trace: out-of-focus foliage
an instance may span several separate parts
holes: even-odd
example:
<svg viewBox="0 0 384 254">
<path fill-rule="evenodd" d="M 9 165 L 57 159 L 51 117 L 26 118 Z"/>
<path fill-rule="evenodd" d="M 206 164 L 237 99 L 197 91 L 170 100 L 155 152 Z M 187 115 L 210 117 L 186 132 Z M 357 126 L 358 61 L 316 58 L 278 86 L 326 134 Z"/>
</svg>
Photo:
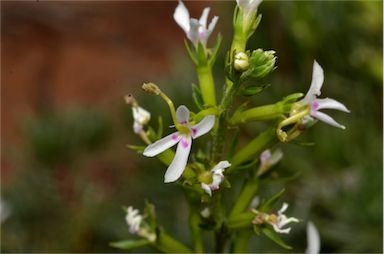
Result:
<svg viewBox="0 0 384 254">
<path fill-rule="evenodd" d="M 265 1 L 260 8 L 263 18 L 251 43 L 254 48 L 260 47 L 276 50 L 278 67 L 267 81 L 271 84 L 260 96 L 256 95 L 250 103 L 256 105 L 275 102 L 287 94 L 295 92 L 306 92 L 310 85 L 312 65 L 314 58 L 320 63 L 325 72 L 324 97 L 338 98 L 351 110 L 350 114 L 337 114 L 337 120 L 348 128 L 344 131 L 319 123 L 304 134 L 297 143 L 315 143 L 305 147 L 295 144 L 281 146 L 285 155 L 281 164 L 272 174 L 290 176 L 285 198 L 291 204 L 290 215 L 314 222 L 320 232 L 322 252 L 382 252 L 382 138 L 382 1 L 315 1 L 307 2 Z M 51 116 L 22 121 L 26 144 L 5 152 L 12 156 L 19 170 L 17 179 L 2 189 L 2 196 L 12 207 L 11 215 L 2 225 L 2 252 L 111 252 L 116 250 L 108 246 L 108 242 L 129 237 L 121 205 L 132 205 L 142 209 L 146 197 L 156 205 L 157 213 L 167 230 L 184 242 L 191 243 L 183 228 L 187 226 L 186 204 L 182 202 L 182 192 L 176 186 L 162 184 L 165 167 L 155 160 L 140 161 L 140 156 L 124 148 L 126 143 L 141 144 L 138 138 L 126 134 L 132 132 L 131 111 L 126 106 L 114 108 L 107 114 L 85 111 L 70 114 L 57 112 Z M 184 104 L 193 110 L 193 102 L 187 99 L 192 92 L 186 88 L 193 72 L 186 53 L 183 59 L 177 58 L 172 79 L 155 81 L 160 84 L 168 84 L 165 88 L 176 104 Z M 230 30 L 222 30 L 231 26 L 233 2 L 215 3 L 215 13 L 220 15 L 219 28 L 223 32 L 224 44 L 229 44 L 231 36 Z M 291 235 L 282 237 L 293 246 L 296 253 L 305 250 L 305 222 L 294 226 Z M 145 97 L 139 98 L 140 104 L 152 112 L 152 124 L 156 127 L 157 115 L 167 110 L 160 100 Z M 251 246 L 254 252 L 284 252 L 266 238 L 254 237 Z M 282 188 L 282 181 L 276 181 L 271 190 L 261 187 L 261 197 L 267 197 Z M 243 138 L 250 138 L 255 129 L 249 124 L 249 132 L 243 134 Z M 218 62 L 223 62 L 225 52 L 220 52 Z M 237 194 L 226 191 L 228 200 Z M 220 72 L 224 66 L 215 66 L 215 71 Z M 164 125 L 171 123 L 165 116 Z M 180 40 L 180 51 L 183 45 Z M 218 80 L 217 85 L 223 84 Z"/>
</svg>

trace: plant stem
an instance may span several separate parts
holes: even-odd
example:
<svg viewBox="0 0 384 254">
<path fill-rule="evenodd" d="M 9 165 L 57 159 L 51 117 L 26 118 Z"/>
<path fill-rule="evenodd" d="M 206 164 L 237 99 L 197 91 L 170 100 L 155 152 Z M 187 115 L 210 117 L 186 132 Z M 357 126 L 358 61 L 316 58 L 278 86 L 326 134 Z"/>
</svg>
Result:
<svg viewBox="0 0 384 254">
<path fill-rule="evenodd" d="M 203 241 L 202 236 L 202 231 L 200 227 L 199 226 L 201 220 L 200 219 L 200 213 L 199 208 L 195 207 L 193 203 L 191 203 L 190 206 L 189 223 L 194 244 L 194 248 L 195 252 L 199 253 L 203 253 L 204 251 Z"/>
<path fill-rule="evenodd" d="M 229 217 L 230 219 L 237 215 L 242 213 L 243 212 L 248 208 L 250 203 L 256 194 L 259 188 L 259 182 L 258 178 L 252 178 L 247 181 L 238 198 L 231 212 Z"/>
<path fill-rule="evenodd" d="M 203 64 L 205 65 L 201 65 L 197 66 L 197 72 L 199 84 L 201 92 L 205 106 L 216 106 L 216 96 L 214 79 L 213 79 L 211 66 L 207 64 Z"/>
<path fill-rule="evenodd" d="M 248 253 L 249 241 L 252 234 L 252 231 L 246 229 L 244 230 L 237 233 L 239 234 L 236 235 L 233 247 L 234 247 L 233 250 L 234 253 Z"/>
</svg>

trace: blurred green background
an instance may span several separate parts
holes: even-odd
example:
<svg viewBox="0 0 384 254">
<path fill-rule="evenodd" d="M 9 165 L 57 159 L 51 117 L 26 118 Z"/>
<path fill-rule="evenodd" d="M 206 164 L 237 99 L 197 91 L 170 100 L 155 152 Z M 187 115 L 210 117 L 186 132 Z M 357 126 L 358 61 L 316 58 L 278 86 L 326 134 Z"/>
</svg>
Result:
<svg viewBox="0 0 384 254">
<path fill-rule="evenodd" d="M 156 128 L 158 115 L 163 115 L 166 125 L 170 124 L 167 108 L 160 99 L 145 95 L 140 89 L 141 82 L 151 81 L 160 85 L 176 102 L 195 110 L 191 97 L 191 83 L 196 81 L 194 70 L 183 48 L 183 32 L 171 19 L 176 2 L 11 2 L 1 1 L 2 60 L 1 93 L 2 130 L 1 191 L 2 207 L 1 252 L 119 252 L 108 246 L 108 242 L 130 238 L 121 206 L 130 204 L 142 210 L 145 198 L 155 204 L 159 220 L 168 231 L 187 244 L 191 243 L 187 229 L 187 207 L 181 189 L 175 185 L 163 184 L 164 166 L 154 159 L 147 159 L 126 148 L 126 144 L 141 144 L 139 138 L 133 134 L 131 110 L 123 101 L 124 94 L 130 92 L 138 98 L 141 105 L 152 112 L 152 124 Z M 265 1 L 259 8 L 264 17 L 255 35 L 250 41 L 249 48 L 274 49 L 277 53 L 277 69 L 265 80 L 273 85 L 250 101 L 251 106 L 272 103 L 293 92 L 306 92 L 310 85 L 313 59 L 318 60 L 326 75 L 321 97 L 334 98 L 342 102 L 351 110 L 350 114 L 331 112 L 335 119 L 348 127 L 344 132 L 320 122 L 301 136 L 300 141 L 316 143 L 312 147 L 294 144 L 280 145 L 286 155 L 276 172 L 300 176 L 287 183 L 286 199 L 291 205 L 287 214 L 303 219 L 284 239 L 295 247 L 294 252 L 303 252 L 306 246 L 305 221 L 312 220 L 320 231 L 322 252 L 366 252 L 383 253 L 383 165 L 382 106 L 383 6 L 381 1 Z M 186 2 L 193 16 L 198 17 L 205 6 L 211 6 L 211 13 L 220 16 L 218 28 L 225 40 L 215 70 L 217 88 L 221 89 L 225 50 L 231 42 L 233 2 Z M 254 237 L 251 244 L 251 252 L 284 252 L 264 237 Z M 261 188 L 260 196 L 267 197 L 286 184 L 276 180 Z M 255 130 L 265 128 L 268 123 L 257 123 L 244 126 L 243 139 L 255 136 Z M 235 190 L 226 190 L 229 196 L 237 195 Z"/>
</svg>

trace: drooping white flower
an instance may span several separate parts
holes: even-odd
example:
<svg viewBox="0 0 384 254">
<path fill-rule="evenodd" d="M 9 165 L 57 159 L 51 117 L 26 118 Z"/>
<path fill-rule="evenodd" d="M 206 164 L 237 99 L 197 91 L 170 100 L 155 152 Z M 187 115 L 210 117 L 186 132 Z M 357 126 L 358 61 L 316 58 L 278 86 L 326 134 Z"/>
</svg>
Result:
<svg viewBox="0 0 384 254">
<path fill-rule="evenodd" d="M 129 232 L 132 234 L 136 234 L 139 232 L 140 226 L 143 220 L 143 217 L 140 215 L 138 210 L 137 209 L 133 209 L 133 207 L 129 206 L 127 210 L 127 213 L 125 218 L 129 228 Z"/>
<path fill-rule="evenodd" d="M 283 152 L 279 149 L 275 150 L 273 153 L 268 149 L 267 149 L 260 154 L 260 164 L 259 168 L 258 175 L 261 175 L 262 174 L 275 165 L 283 158 Z"/>
<path fill-rule="evenodd" d="M 148 111 L 139 106 L 133 106 L 132 109 L 134 122 L 133 127 L 135 133 L 138 134 L 143 130 L 143 126 L 147 124 L 150 120 L 151 115 L 150 114 Z"/>
<path fill-rule="evenodd" d="M 320 252 L 320 238 L 318 230 L 312 222 L 308 222 L 307 225 L 307 248 L 305 252 L 305 254 L 319 254 Z"/>
<path fill-rule="evenodd" d="M 316 98 L 321 94 L 321 88 L 323 84 L 324 78 L 324 74 L 323 70 L 319 64 L 314 60 L 313 69 L 312 80 L 310 88 L 305 97 L 301 101 L 297 102 L 302 105 L 310 105 L 310 115 L 303 118 L 303 123 L 314 121 L 314 117 L 315 118 L 335 127 L 345 129 L 345 126 L 338 124 L 333 118 L 328 115 L 318 110 L 323 109 L 334 109 L 345 112 L 349 113 L 350 111 L 341 103 L 333 99 L 329 98 L 320 99 Z"/>
<path fill-rule="evenodd" d="M 227 161 L 220 161 L 218 164 L 213 167 L 211 171 L 212 177 L 212 182 L 208 184 L 204 183 L 201 183 L 201 186 L 208 195 L 212 196 L 212 191 L 215 190 L 219 189 L 219 187 L 221 183 L 224 179 L 224 174 L 223 176 L 224 169 L 229 167 L 232 165 Z"/>
<path fill-rule="evenodd" d="M 283 207 L 279 210 L 277 215 L 272 213 L 273 214 L 270 214 L 258 211 L 253 209 L 252 211 L 256 214 L 256 216 L 252 222 L 254 224 L 260 224 L 267 223 L 271 225 L 275 231 L 275 232 L 280 233 L 288 234 L 289 233 L 291 229 L 290 227 L 286 228 L 282 228 L 292 222 L 298 222 L 300 221 L 296 218 L 292 217 L 287 217 L 284 213 L 288 207 L 288 203 L 283 203 Z"/>
<path fill-rule="evenodd" d="M 169 166 L 165 174 L 164 182 L 166 183 L 176 181 L 182 174 L 186 166 L 188 159 L 192 143 L 192 139 L 197 138 L 205 134 L 211 130 L 214 125 L 215 119 L 214 115 L 209 115 L 205 117 L 197 124 L 193 126 L 190 126 L 188 121 L 190 112 L 186 106 L 182 105 L 177 108 L 176 113 L 177 122 L 182 126 L 187 128 L 181 131 L 180 130 L 165 137 L 146 147 L 143 153 L 144 156 L 151 157 L 155 156 L 161 153 L 167 149 L 177 144 L 178 144 L 177 148 L 176 153 L 173 160 Z"/>
<path fill-rule="evenodd" d="M 207 28 L 207 21 L 210 9 L 208 7 L 204 9 L 201 16 L 199 20 L 190 17 L 188 9 L 185 6 L 182 1 L 180 1 L 173 15 L 174 19 L 179 26 L 183 29 L 186 34 L 188 39 L 196 46 L 199 41 L 205 46 L 210 35 L 215 27 L 218 20 L 217 16 L 214 17 Z"/>
<path fill-rule="evenodd" d="M 289 233 L 291 229 L 290 227 L 283 229 L 284 226 L 292 222 L 298 222 L 300 221 L 296 218 L 292 217 L 287 217 L 284 213 L 288 207 L 288 204 L 284 202 L 282 208 L 278 211 L 278 215 L 271 215 L 267 220 L 268 223 L 271 224 L 276 232 L 281 233 L 287 234 Z"/>
</svg>

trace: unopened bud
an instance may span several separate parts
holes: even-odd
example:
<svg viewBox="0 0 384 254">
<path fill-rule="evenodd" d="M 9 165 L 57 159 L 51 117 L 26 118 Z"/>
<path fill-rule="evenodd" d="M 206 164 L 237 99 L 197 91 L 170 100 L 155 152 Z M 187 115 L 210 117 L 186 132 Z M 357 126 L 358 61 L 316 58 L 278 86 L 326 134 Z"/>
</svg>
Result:
<svg viewBox="0 0 384 254">
<path fill-rule="evenodd" d="M 248 55 L 247 54 L 243 52 L 240 52 L 235 55 L 234 64 L 234 68 L 239 71 L 244 71 L 248 69 L 249 65 Z"/>
<path fill-rule="evenodd" d="M 143 90 L 147 92 L 148 93 L 156 95 L 159 95 L 161 92 L 160 88 L 156 85 L 153 83 L 144 83 L 142 86 Z"/>
<path fill-rule="evenodd" d="M 134 106 L 136 103 L 136 101 L 132 94 L 128 94 L 124 96 L 124 99 L 127 104 L 130 105 Z"/>
</svg>

